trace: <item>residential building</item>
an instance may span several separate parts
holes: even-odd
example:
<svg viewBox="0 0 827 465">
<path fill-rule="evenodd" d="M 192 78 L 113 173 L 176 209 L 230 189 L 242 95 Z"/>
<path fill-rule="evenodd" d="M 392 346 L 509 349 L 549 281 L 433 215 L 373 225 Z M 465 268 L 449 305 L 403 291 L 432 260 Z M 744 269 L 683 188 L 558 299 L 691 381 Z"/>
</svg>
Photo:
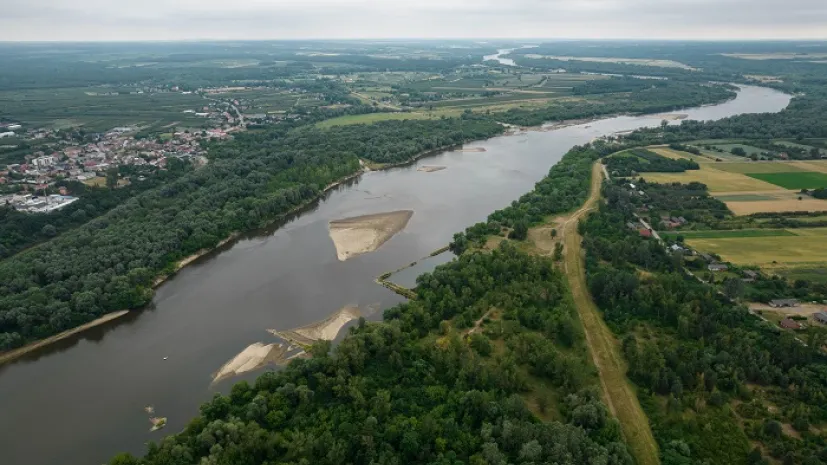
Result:
<svg viewBox="0 0 827 465">
<path fill-rule="evenodd" d="M 720 263 L 714 263 L 707 266 L 708 270 L 713 272 L 726 271 L 728 270 L 728 265 Z"/>
<path fill-rule="evenodd" d="M 794 330 L 800 330 L 802 327 L 802 325 L 796 321 L 788 317 L 780 321 L 780 325 L 782 328 Z"/>
<path fill-rule="evenodd" d="M 823 324 L 827 324 L 827 312 L 823 311 L 819 311 L 813 315 L 815 320 Z"/>
</svg>

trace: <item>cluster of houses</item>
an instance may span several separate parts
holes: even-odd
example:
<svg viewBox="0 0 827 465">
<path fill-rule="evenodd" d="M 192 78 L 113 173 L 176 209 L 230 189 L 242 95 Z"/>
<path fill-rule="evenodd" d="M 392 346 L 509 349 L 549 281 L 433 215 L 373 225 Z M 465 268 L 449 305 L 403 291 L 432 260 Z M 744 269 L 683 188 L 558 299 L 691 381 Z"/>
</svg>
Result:
<svg viewBox="0 0 827 465">
<path fill-rule="evenodd" d="M 198 165 L 206 163 L 205 151 L 201 147 L 200 140 L 206 138 L 228 138 L 229 132 L 219 129 L 190 133 L 177 133 L 170 139 L 164 142 L 154 139 L 137 139 L 131 135 L 135 128 L 116 128 L 98 137 L 96 141 L 83 144 L 67 142 L 47 153 L 40 151 L 28 156 L 25 163 L 7 165 L 5 169 L 0 170 L 0 185 L 17 185 L 22 192 L 43 192 L 53 186 L 58 179 L 72 180 L 86 182 L 104 174 L 108 168 L 124 165 L 149 165 L 164 169 L 169 158 L 177 158 L 190 161 Z"/>
<path fill-rule="evenodd" d="M 65 195 L 57 194 L 38 196 L 30 194 L 23 194 L 19 195 L 14 195 L 0 196 L 0 205 L 7 205 L 12 207 L 19 211 L 30 213 L 48 213 L 65 207 L 75 202 L 79 198 Z"/>
<path fill-rule="evenodd" d="M 660 225 L 667 229 L 674 229 L 686 225 L 689 221 L 683 217 L 675 217 L 663 216 L 661 219 Z"/>
</svg>

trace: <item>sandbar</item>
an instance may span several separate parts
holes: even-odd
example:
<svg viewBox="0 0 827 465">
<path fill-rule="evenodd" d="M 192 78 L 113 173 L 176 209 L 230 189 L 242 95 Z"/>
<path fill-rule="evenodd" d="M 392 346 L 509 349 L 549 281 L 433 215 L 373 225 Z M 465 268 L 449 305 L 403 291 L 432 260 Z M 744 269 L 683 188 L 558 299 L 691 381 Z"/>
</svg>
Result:
<svg viewBox="0 0 827 465">
<path fill-rule="evenodd" d="M 300 327 L 283 331 L 271 329 L 267 331 L 293 344 L 306 347 L 319 340 L 325 340 L 332 341 L 346 324 L 362 316 L 362 312 L 356 306 L 345 306 L 332 314 L 323 320 Z"/>
<path fill-rule="evenodd" d="M 329 232 L 336 249 L 338 260 L 343 261 L 376 250 L 396 234 L 404 229 L 413 214 L 411 209 L 391 212 L 374 214 L 332 221 L 329 224 Z"/>
<path fill-rule="evenodd" d="M 213 383 L 218 382 L 224 379 L 239 375 L 262 367 L 270 363 L 276 363 L 283 360 L 284 356 L 287 351 L 283 344 L 264 344 L 260 342 L 256 342 L 246 348 L 232 359 L 223 365 L 214 375 Z"/>
<path fill-rule="evenodd" d="M 425 165 L 418 167 L 417 171 L 425 172 L 429 173 L 444 170 L 448 167 L 443 166 Z"/>
</svg>

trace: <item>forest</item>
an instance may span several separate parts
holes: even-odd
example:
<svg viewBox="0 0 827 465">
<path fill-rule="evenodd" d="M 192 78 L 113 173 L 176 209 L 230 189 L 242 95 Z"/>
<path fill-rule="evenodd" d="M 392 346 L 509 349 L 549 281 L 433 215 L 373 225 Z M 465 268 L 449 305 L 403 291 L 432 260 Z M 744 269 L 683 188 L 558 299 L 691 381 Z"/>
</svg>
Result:
<svg viewBox="0 0 827 465">
<path fill-rule="evenodd" d="M 253 384 L 238 382 L 227 396 L 217 395 L 182 432 L 150 446 L 147 455 L 139 460 L 125 453 L 110 460 L 110 465 L 260 464 L 305 463 L 336 465 L 346 463 L 398 464 L 402 463 L 467 464 L 547 463 L 629 465 L 633 462 L 621 438 L 619 427 L 597 395 L 592 371 L 585 355 L 582 331 L 577 324 L 562 277 L 549 260 L 528 256 L 509 245 L 489 253 L 468 254 L 419 278 L 416 299 L 385 311 L 384 322 L 368 323 L 362 320 L 332 352 L 328 342 L 314 346 L 312 359 L 295 361 L 282 371 L 262 374 Z M 550 416 L 549 421 L 540 421 L 527 401 L 540 380 L 554 384 L 560 402 L 548 399 L 535 406 L 541 416 Z M 484 324 L 482 332 L 470 334 L 467 328 L 492 307 L 504 310 Z"/>
</svg>

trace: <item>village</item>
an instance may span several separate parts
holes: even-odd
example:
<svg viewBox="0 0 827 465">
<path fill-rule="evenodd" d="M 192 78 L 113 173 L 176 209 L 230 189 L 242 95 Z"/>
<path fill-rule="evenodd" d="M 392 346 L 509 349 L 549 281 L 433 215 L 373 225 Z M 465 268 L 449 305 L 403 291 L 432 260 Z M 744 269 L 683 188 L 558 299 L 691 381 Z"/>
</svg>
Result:
<svg viewBox="0 0 827 465">
<path fill-rule="evenodd" d="M 55 185 L 60 181 L 74 181 L 97 187 L 106 186 L 113 173 L 117 173 L 123 166 L 148 167 L 140 173 L 151 173 L 153 168 L 163 170 L 170 159 L 178 159 L 192 164 L 197 167 L 207 163 L 206 152 L 201 141 L 228 139 L 232 133 L 245 129 L 243 116 L 230 102 L 226 107 L 212 102 L 196 110 L 186 110 L 204 118 L 206 128 L 178 131 L 172 126 L 167 133 L 152 136 L 142 133 L 139 126 L 115 127 L 106 132 L 78 137 L 65 137 L 65 131 L 51 128 L 24 129 L 20 123 L 0 123 L 0 137 L 15 137 L 38 149 L 25 156 L 25 162 L 9 164 L 0 169 L 0 205 L 8 205 L 19 211 L 31 213 L 48 213 L 72 204 L 77 198 L 68 195 L 66 187 Z M 116 177 L 110 187 L 120 187 L 145 178 L 143 174 L 134 180 L 128 176 Z"/>
</svg>

